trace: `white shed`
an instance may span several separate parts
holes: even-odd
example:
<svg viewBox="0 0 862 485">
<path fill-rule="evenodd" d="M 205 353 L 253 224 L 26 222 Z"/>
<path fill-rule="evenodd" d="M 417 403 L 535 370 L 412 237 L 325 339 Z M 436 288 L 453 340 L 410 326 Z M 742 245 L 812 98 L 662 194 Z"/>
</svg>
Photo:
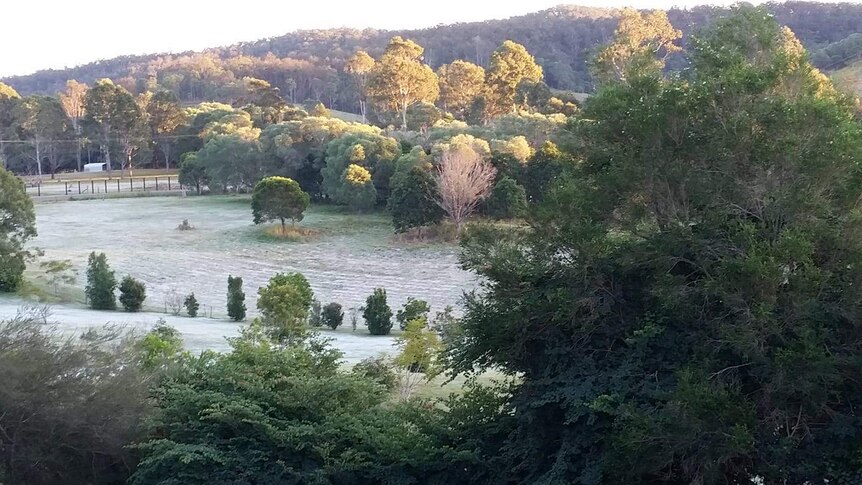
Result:
<svg viewBox="0 0 862 485">
<path fill-rule="evenodd" d="M 83 172 L 103 172 L 107 170 L 107 163 L 89 163 L 84 165 Z"/>
</svg>

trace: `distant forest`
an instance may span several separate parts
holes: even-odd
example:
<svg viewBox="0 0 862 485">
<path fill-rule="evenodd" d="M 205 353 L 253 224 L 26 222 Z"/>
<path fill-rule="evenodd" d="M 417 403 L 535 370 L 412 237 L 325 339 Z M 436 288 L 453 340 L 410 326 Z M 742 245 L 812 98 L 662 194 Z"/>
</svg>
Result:
<svg viewBox="0 0 862 485">
<path fill-rule="evenodd" d="M 381 54 L 390 38 L 398 34 L 425 46 L 424 61 L 435 69 L 456 59 L 465 59 L 487 68 L 490 54 L 506 39 L 525 45 L 543 68 L 546 82 L 551 88 L 579 92 L 592 92 L 593 86 L 586 62 L 598 46 L 610 40 L 617 23 L 618 10 L 572 6 L 558 7 L 510 19 L 437 26 L 425 29 L 396 31 L 343 29 L 297 31 L 283 36 L 194 52 L 171 55 L 160 54 L 121 57 L 63 70 L 44 70 L 31 75 L 10 77 L 2 80 L 23 95 L 53 94 L 62 90 L 70 78 L 89 84 L 108 77 L 135 94 L 158 88 L 171 90 L 185 105 L 205 101 L 234 102 L 243 77 L 261 78 L 277 88 L 288 101 L 296 103 L 311 101 L 323 103 L 330 108 L 357 113 L 359 101 L 344 68 L 345 61 L 360 48 L 375 56 Z M 828 70 L 837 69 L 859 58 L 862 51 L 862 5 L 789 2 L 765 5 L 779 23 L 790 26 L 809 51 L 815 66 Z M 671 24 L 684 31 L 685 39 L 728 11 L 717 7 L 698 7 L 688 10 L 669 10 Z M 687 64 L 683 57 L 669 59 L 668 68 L 679 69 Z"/>
</svg>

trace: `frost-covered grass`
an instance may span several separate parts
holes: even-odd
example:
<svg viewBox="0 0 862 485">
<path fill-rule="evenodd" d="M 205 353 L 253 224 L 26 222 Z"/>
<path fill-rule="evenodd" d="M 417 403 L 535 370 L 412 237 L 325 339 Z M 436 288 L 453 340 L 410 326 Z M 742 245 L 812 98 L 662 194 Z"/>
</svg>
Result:
<svg viewBox="0 0 862 485">
<path fill-rule="evenodd" d="M 265 236 L 263 227 L 252 225 L 249 198 L 241 196 L 212 196 L 208 197 L 115 199 L 36 204 L 38 233 L 33 245 L 44 250 L 44 259 L 71 259 L 80 272 L 76 286 L 65 290 L 66 294 L 81 295 L 85 283 L 86 259 L 90 251 L 105 252 L 119 279 L 127 273 L 145 282 L 148 296 L 145 308 L 152 311 L 164 310 L 165 297 L 173 290 L 182 295 L 194 292 L 201 305 L 201 312 L 224 319 L 227 275 L 242 275 L 250 314 L 255 309 L 256 290 L 277 272 L 300 271 L 308 278 L 317 298 L 324 303 L 335 301 L 341 303 L 349 314 L 351 308 L 359 308 L 375 287 L 386 287 L 394 311 L 410 296 L 429 300 L 433 311 L 457 304 L 463 291 L 475 287 L 475 279 L 457 266 L 457 248 L 451 245 L 412 245 L 393 242 L 391 225 L 385 213 L 356 215 L 331 207 L 311 206 L 300 226 L 314 232 L 317 236 L 297 241 L 283 241 Z M 195 230 L 179 231 L 176 227 L 186 218 Z"/>
</svg>

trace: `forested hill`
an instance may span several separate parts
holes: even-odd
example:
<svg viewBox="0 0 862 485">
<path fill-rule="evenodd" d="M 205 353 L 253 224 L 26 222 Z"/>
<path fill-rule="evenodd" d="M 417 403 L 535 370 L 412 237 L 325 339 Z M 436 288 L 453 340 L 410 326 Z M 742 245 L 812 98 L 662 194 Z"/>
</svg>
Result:
<svg viewBox="0 0 862 485">
<path fill-rule="evenodd" d="M 374 56 L 379 54 L 393 35 L 408 37 L 425 47 L 425 61 L 434 68 L 457 59 L 465 59 L 487 66 L 490 53 L 507 38 L 525 45 L 543 67 L 547 84 L 554 88 L 584 92 L 592 90 L 586 61 L 597 46 L 609 39 L 616 25 L 617 10 L 574 6 L 560 6 L 524 16 L 501 20 L 443 25 L 427 29 L 398 31 L 339 29 L 297 31 L 283 36 L 193 53 L 118 57 L 69 69 L 41 71 L 31 75 L 3 79 L 23 95 L 60 92 L 69 78 L 90 84 L 100 78 L 109 77 L 133 91 L 142 91 L 156 84 L 174 91 L 185 102 L 224 99 L 222 89 L 236 79 L 249 76 L 267 80 L 293 101 L 318 100 L 332 107 L 354 111 L 355 100 L 342 69 L 345 61 L 356 49 L 364 49 Z M 826 69 L 836 69 L 858 58 L 862 45 L 862 5 L 789 2 L 766 5 L 778 21 L 789 26 L 811 52 L 814 63 Z M 688 10 L 668 11 L 671 22 L 688 36 L 726 10 L 714 7 L 698 7 Z M 670 67 L 680 67 L 683 59 L 671 60 Z"/>
</svg>

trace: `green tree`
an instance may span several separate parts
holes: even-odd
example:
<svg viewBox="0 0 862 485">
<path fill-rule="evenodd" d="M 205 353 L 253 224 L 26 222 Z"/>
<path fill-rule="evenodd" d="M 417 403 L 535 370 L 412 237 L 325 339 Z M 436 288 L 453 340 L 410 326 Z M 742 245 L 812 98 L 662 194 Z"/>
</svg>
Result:
<svg viewBox="0 0 862 485">
<path fill-rule="evenodd" d="M 505 442 L 506 481 L 584 483 L 801 483 L 857 481 L 859 438 L 855 404 L 862 396 L 859 326 L 860 274 L 859 201 L 862 128 L 853 116 L 853 102 L 829 90 L 788 34 L 763 9 L 742 6 L 692 43 L 692 69 L 682 78 L 663 79 L 659 73 L 606 84 L 585 106 L 583 121 L 572 123 L 584 145 L 574 174 L 547 195 L 528 233 L 472 230 L 464 244 L 463 264 L 485 278 L 485 292 L 467 296 L 461 336 L 447 347 L 449 362 L 460 370 L 502 369 L 520 379 L 509 399 L 516 425 Z"/>
<path fill-rule="evenodd" d="M 355 164 L 351 164 L 344 170 L 342 183 L 336 199 L 346 204 L 351 208 L 358 211 L 365 211 L 373 208 L 377 200 L 377 195 L 370 172 L 360 165 Z"/>
<path fill-rule="evenodd" d="M 376 288 L 366 300 L 366 304 L 362 308 L 362 313 L 369 331 L 370 335 L 388 335 L 392 327 L 392 312 L 387 302 L 387 297 L 386 290 L 382 288 Z"/>
<path fill-rule="evenodd" d="M 8 292 L 15 291 L 23 280 L 26 259 L 31 255 L 25 248 L 27 241 L 36 236 L 35 213 L 32 200 L 26 193 L 25 187 L 22 181 L 4 168 L 0 167 L 0 292 Z"/>
<path fill-rule="evenodd" d="M 437 72 L 439 83 L 440 97 L 439 101 L 444 110 L 450 112 L 458 119 L 466 119 L 467 112 L 474 100 L 482 94 L 485 81 L 485 71 L 482 67 L 463 60 L 456 60 L 449 64 L 445 64 L 440 67 Z"/>
<path fill-rule="evenodd" d="M 229 318 L 235 321 L 241 321 L 245 319 L 246 315 L 245 294 L 242 289 L 242 283 L 243 281 L 241 277 L 233 277 L 229 274 L 228 281 L 227 304 L 227 311 Z"/>
<path fill-rule="evenodd" d="M 195 187 L 197 194 L 201 196 L 202 190 L 202 186 L 209 184 L 209 178 L 204 164 L 200 162 L 195 153 L 186 153 L 183 157 L 180 163 L 178 180 L 182 185 Z"/>
<path fill-rule="evenodd" d="M 85 290 L 85 295 L 90 307 L 97 310 L 116 310 L 116 301 L 115 290 L 117 286 L 116 278 L 107 261 L 106 254 L 91 252 L 88 259 L 87 280 L 87 284 Z"/>
<path fill-rule="evenodd" d="M 200 306 L 196 298 L 194 293 L 190 293 L 184 300 L 183 305 L 185 306 L 188 316 L 194 318 L 197 316 Z"/>
<path fill-rule="evenodd" d="M 323 324 L 322 319 L 322 310 L 320 301 L 313 297 L 310 311 L 308 317 L 308 322 L 311 327 L 319 327 Z"/>
<path fill-rule="evenodd" d="M 201 149 L 195 154 L 196 162 L 203 166 L 210 184 L 224 191 L 231 189 L 237 192 L 252 188 L 263 177 L 263 159 L 260 146 L 256 135 L 252 136 L 234 132 L 229 134 L 216 134 L 211 136 Z M 221 125 L 230 131 L 234 129 L 234 124 Z"/>
<path fill-rule="evenodd" d="M 254 223 L 258 224 L 273 220 L 280 220 L 283 234 L 285 230 L 285 220 L 290 219 L 292 224 L 303 219 L 303 213 L 307 208 L 310 202 L 310 196 L 304 192 L 296 181 L 285 177 L 271 176 L 264 179 L 257 183 L 252 193 L 252 208 Z"/>
<path fill-rule="evenodd" d="M 54 290 L 55 297 L 60 295 L 59 288 L 60 284 L 71 285 L 75 283 L 77 276 L 77 271 L 70 260 L 50 260 L 40 263 L 40 267 L 45 271 L 48 280 Z"/>
<path fill-rule="evenodd" d="M 17 129 L 19 122 L 17 115 L 21 99 L 20 94 L 10 86 L 0 82 L 0 138 L 7 139 L 17 139 Z M 0 168 L 6 168 L 8 163 L 9 151 L 9 144 L 0 143 Z"/>
<path fill-rule="evenodd" d="M 516 95 L 518 86 L 524 81 L 540 82 L 543 77 L 543 70 L 535 61 L 532 55 L 520 44 L 507 40 L 491 55 L 490 66 L 486 74 L 486 104 L 485 109 L 488 117 L 495 117 L 507 113 L 513 112 L 517 109 Z"/>
<path fill-rule="evenodd" d="M 438 334 L 428 328 L 427 317 L 423 316 L 406 322 L 403 334 L 396 338 L 396 344 L 400 350 L 394 361 L 395 366 L 401 371 L 399 386 L 399 395 L 401 399 L 409 399 L 420 383 L 429 381 L 438 375 L 441 369 L 436 358 L 442 349 Z"/>
<path fill-rule="evenodd" d="M 430 172 L 424 168 L 416 166 L 403 173 L 397 173 L 392 179 L 392 191 L 387 204 L 396 232 L 403 232 L 412 228 L 436 225 L 443 219 L 445 213 L 435 201 L 436 191 L 436 183 Z"/>
<path fill-rule="evenodd" d="M 422 318 L 426 318 L 430 312 L 430 306 L 425 300 L 417 299 L 409 296 L 402 309 L 399 309 L 396 314 L 396 319 L 401 330 L 405 330 L 410 321 Z"/>
<path fill-rule="evenodd" d="M 120 293 L 119 300 L 125 311 L 130 312 L 135 312 L 140 311 L 146 298 L 146 289 L 145 284 L 128 275 L 121 280 L 119 287 Z"/>
<path fill-rule="evenodd" d="M 164 318 L 159 320 L 152 330 L 145 335 L 136 345 L 142 368 L 149 371 L 160 369 L 177 364 L 184 355 L 183 347 L 183 343 L 180 332 L 174 328 L 165 324 Z"/>
<path fill-rule="evenodd" d="M 145 107 L 148 123 L 152 138 L 158 146 L 164 159 L 166 169 L 170 168 L 172 147 L 176 144 L 174 136 L 177 129 L 187 121 L 186 114 L 182 109 L 178 99 L 172 91 L 162 90 L 152 95 Z"/>
<path fill-rule="evenodd" d="M 407 109 L 416 103 L 423 102 L 434 103 L 439 95 L 439 88 L 436 75 L 432 69 L 422 62 L 421 58 L 424 49 L 414 42 L 397 36 L 391 39 L 384 53 L 372 69 L 368 85 L 368 94 L 380 106 L 384 109 L 399 113 L 401 117 L 401 130 L 407 130 Z"/>
<path fill-rule="evenodd" d="M 593 76 L 600 82 L 626 82 L 633 76 L 655 74 L 660 73 L 668 56 L 682 49 L 673 43 L 682 37 L 682 32 L 674 28 L 670 23 L 666 12 L 659 10 L 648 12 L 642 12 L 626 7 L 621 13 L 619 25 L 614 34 L 613 41 L 599 51 L 592 63 Z"/>
<path fill-rule="evenodd" d="M 60 162 L 57 152 L 57 144 L 67 137 L 68 127 L 68 120 L 59 99 L 48 96 L 32 96 L 23 99 L 19 107 L 19 124 L 18 128 L 20 136 L 31 143 L 34 148 L 34 155 L 38 176 L 43 174 L 43 164 L 47 159 L 49 166 L 49 170 L 53 176 Z"/>
<path fill-rule="evenodd" d="M 342 307 L 339 303 L 331 302 L 323 307 L 321 313 L 321 324 L 327 326 L 333 330 L 335 330 L 343 323 L 344 313 Z"/>
<path fill-rule="evenodd" d="M 486 204 L 488 214 L 497 219 L 511 219 L 523 217 L 526 213 L 527 207 L 526 193 L 524 188 L 517 183 L 514 179 L 505 176 L 498 180 L 491 192 Z"/>
<path fill-rule="evenodd" d="M 300 273 L 279 274 L 272 277 L 266 287 L 259 287 L 257 305 L 263 318 L 263 323 L 269 335 L 275 340 L 281 342 L 292 342 L 305 335 L 305 326 L 313 300 L 313 292 L 306 278 Z"/>
<path fill-rule="evenodd" d="M 391 176 L 394 171 L 395 163 L 401 154 L 399 143 L 393 138 L 382 135 L 376 132 L 359 132 L 349 131 L 328 142 L 325 148 L 325 165 L 321 171 L 323 192 L 337 203 L 349 205 L 349 201 L 341 195 L 350 195 L 355 192 L 350 187 L 346 187 L 345 171 L 350 164 L 358 165 L 371 174 L 371 181 L 376 192 L 378 201 L 384 202 L 388 196 L 390 189 Z M 349 184 L 363 186 L 366 182 Z"/>
</svg>

